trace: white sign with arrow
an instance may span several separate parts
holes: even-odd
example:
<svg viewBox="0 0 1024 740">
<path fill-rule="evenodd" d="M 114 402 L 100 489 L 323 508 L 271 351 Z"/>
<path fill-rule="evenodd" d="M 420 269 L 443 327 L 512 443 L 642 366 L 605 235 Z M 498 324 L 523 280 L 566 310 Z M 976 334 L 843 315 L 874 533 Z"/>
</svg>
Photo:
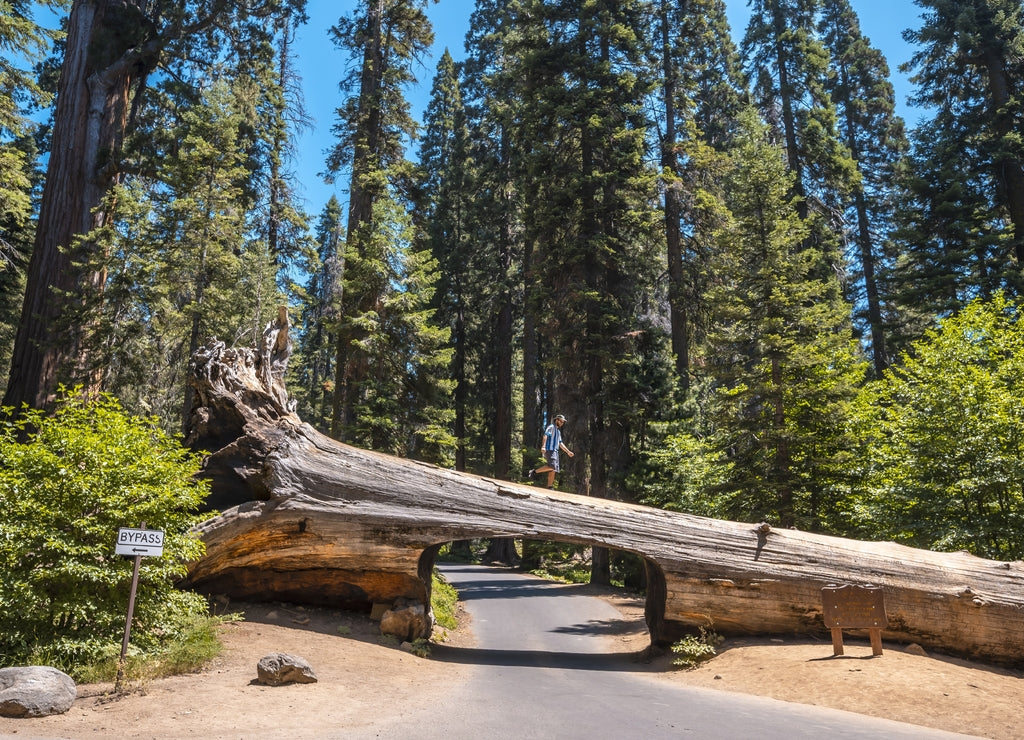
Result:
<svg viewBox="0 0 1024 740">
<path fill-rule="evenodd" d="M 133 528 L 119 528 L 115 549 L 116 555 L 139 556 L 162 556 L 164 532 L 160 530 L 152 530 Z"/>
</svg>

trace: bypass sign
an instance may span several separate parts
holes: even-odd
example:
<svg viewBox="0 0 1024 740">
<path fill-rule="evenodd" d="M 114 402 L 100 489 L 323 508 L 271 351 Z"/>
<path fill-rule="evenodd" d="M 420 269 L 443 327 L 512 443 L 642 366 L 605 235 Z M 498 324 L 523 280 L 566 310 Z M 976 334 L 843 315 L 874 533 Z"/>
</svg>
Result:
<svg viewBox="0 0 1024 740">
<path fill-rule="evenodd" d="M 160 530 L 150 530 L 134 528 L 120 528 L 118 532 L 115 553 L 119 555 L 138 556 L 162 556 L 164 532 Z"/>
</svg>

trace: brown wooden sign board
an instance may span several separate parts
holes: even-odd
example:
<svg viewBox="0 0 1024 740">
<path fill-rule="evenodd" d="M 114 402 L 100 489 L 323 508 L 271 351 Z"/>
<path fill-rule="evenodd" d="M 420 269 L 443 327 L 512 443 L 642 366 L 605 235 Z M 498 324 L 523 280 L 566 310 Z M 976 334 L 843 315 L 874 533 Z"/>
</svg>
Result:
<svg viewBox="0 0 1024 740">
<path fill-rule="evenodd" d="M 874 586 L 830 585 L 822 588 L 823 616 L 825 626 L 831 630 L 835 656 L 843 654 L 842 629 L 868 629 L 870 637 L 873 655 L 882 655 L 881 630 L 888 627 L 888 620 L 885 610 L 883 588 Z"/>
</svg>

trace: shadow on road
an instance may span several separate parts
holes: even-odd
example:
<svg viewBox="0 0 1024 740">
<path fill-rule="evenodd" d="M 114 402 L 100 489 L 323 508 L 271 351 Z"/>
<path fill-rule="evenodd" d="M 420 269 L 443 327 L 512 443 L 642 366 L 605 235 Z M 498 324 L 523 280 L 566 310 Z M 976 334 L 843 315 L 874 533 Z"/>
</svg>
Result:
<svg viewBox="0 0 1024 740">
<path fill-rule="evenodd" d="M 431 653 L 431 660 L 448 663 L 487 666 L 511 667 L 551 668 L 577 670 L 625 672 L 651 672 L 651 666 L 634 653 L 583 654 L 579 653 L 518 650 L 490 650 L 442 645 L 433 646 Z"/>
</svg>

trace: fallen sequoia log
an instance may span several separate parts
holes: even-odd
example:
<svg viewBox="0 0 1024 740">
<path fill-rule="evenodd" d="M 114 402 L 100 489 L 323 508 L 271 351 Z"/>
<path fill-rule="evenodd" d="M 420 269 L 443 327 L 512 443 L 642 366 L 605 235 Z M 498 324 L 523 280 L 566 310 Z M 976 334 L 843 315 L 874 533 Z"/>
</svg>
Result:
<svg viewBox="0 0 1024 740">
<path fill-rule="evenodd" d="M 963 553 L 935 553 L 889 543 L 863 542 L 759 525 L 711 519 L 499 481 L 350 447 L 324 436 L 295 416 L 281 380 L 289 349 L 286 318 L 282 315 L 259 351 L 226 349 L 215 343 L 198 352 L 192 363 L 192 380 L 198 398 L 189 442 L 210 451 L 205 470 L 213 482 L 212 502 L 227 509 L 199 527 L 207 555 L 190 565 L 188 583 L 197 590 L 240 598 L 382 609 L 408 603 L 421 606 L 419 626 L 410 636 L 428 633 L 430 575 L 439 546 L 449 541 L 489 537 L 510 537 L 598 545 L 642 555 L 648 574 L 647 619 L 653 645 L 664 646 L 700 626 L 712 625 L 719 634 L 829 634 L 823 620 L 822 588 L 835 583 L 882 587 L 889 626 L 881 633 L 886 640 L 909 642 L 957 655 L 1013 666 L 1024 664 L 1024 563 L 989 561 Z"/>
</svg>

